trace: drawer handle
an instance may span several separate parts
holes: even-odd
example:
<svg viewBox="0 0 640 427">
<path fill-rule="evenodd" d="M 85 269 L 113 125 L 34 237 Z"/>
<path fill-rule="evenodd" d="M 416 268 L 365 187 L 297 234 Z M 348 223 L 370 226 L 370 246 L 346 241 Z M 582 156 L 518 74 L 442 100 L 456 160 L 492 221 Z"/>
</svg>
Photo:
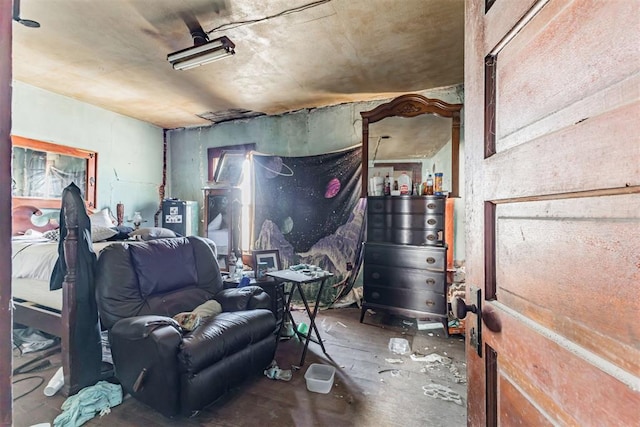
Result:
<svg viewBox="0 0 640 427">
<path fill-rule="evenodd" d="M 434 301 L 430 300 L 426 300 L 425 304 L 428 306 L 434 306 L 437 304 Z"/>
<path fill-rule="evenodd" d="M 427 285 L 432 286 L 434 286 L 436 282 L 433 278 L 428 278 L 426 281 Z"/>
<path fill-rule="evenodd" d="M 430 209 L 436 209 L 436 204 L 434 203 L 429 203 L 428 205 L 427 203 L 427 208 Z"/>
<path fill-rule="evenodd" d="M 431 234 L 427 236 L 427 240 L 432 241 L 436 240 L 436 236 Z"/>
<path fill-rule="evenodd" d="M 434 225 L 438 222 L 434 219 L 428 219 L 427 222 L 430 225 Z"/>
<path fill-rule="evenodd" d="M 430 264 L 434 264 L 436 262 L 435 258 L 432 257 L 428 257 L 426 260 L 427 263 Z"/>
<path fill-rule="evenodd" d="M 372 292 L 371 296 L 373 297 L 371 298 L 378 299 L 380 298 L 380 294 L 377 292 Z"/>
<path fill-rule="evenodd" d="M 373 278 L 375 279 L 379 279 L 380 277 L 380 273 L 376 272 L 375 271 L 372 275 Z"/>
</svg>

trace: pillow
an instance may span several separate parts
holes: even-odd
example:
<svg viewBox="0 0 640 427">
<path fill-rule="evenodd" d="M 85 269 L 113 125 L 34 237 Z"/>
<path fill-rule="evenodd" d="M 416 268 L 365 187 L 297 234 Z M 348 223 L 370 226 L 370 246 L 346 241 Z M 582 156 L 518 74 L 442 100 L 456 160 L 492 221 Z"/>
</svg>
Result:
<svg viewBox="0 0 640 427">
<path fill-rule="evenodd" d="M 221 229 L 222 223 L 222 214 L 220 213 L 209 223 L 208 228 L 210 230 L 217 230 Z"/>
<path fill-rule="evenodd" d="M 111 228 L 107 227 L 91 226 L 91 232 L 92 242 L 99 242 L 107 239 L 117 234 L 117 231 Z"/>
<path fill-rule="evenodd" d="M 43 233 L 43 237 L 48 238 L 46 239 L 58 241 L 59 239 L 60 233 L 59 229 L 52 229 L 54 230 L 49 230 Z"/>
<path fill-rule="evenodd" d="M 113 227 L 114 225 L 113 221 L 110 216 L 108 207 L 101 210 L 90 215 L 89 216 L 92 227 Z"/>
<path fill-rule="evenodd" d="M 117 232 L 116 233 L 115 235 L 107 239 L 109 241 L 117 241 L 126 240 L 130 237 L 129 234 L 135 230 L 131 227 L 127 226 L 118 226 L 114 227 L 109 227 Z"/>
<path fill-rule="evenodd" d="M 142 227 L 130 233 L 129 232 L 129 236 L 134 238 L 137 240 L 141 240 L 145 241 L 164 238 L 172 238 L 177 237 L 175 233 L 169 229 L 158 227 Z"/>
</svg>

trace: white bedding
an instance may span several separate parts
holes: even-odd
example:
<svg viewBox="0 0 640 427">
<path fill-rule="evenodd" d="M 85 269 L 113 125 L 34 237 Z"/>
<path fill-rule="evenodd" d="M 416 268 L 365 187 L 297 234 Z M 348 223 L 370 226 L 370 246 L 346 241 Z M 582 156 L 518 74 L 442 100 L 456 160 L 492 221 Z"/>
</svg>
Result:
<svg viewBox="0 0 640 427">
<path fill-rule="evenodd" d="M 217 254 L 227 254 L 229 249 L 228 247 L 229 241 L 229 229 L 216 229 L 210 227 L 207 231 L 207 237 L 212 240 L 213 240 L 216 245 L 217 250 Z"/>
<path fill-rule="evenodd" d="M 40 241 L 12 240 L 12 296 L 21 299 L 58 310 L 62 310 L 62 290 L 50 291 L 49 286 L 50 277 L 58 257 L 58 241 Z M 114 242 L 98 242 L 93 244 L 94 251 L 98 254 L 105 247 Z"/>
</svg>

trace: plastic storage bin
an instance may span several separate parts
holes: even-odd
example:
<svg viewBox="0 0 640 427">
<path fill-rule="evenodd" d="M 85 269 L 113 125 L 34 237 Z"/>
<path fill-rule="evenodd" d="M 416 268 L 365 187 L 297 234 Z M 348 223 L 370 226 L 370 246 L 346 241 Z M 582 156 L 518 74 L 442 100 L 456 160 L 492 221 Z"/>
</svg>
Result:
<svg viewBox="0 0 640 427">
<path fill-rule="evenodd" d="M 335 369 L 333 366 L 318 364 L 311 364 L 305 374 L 306 385 L 308 390 L 313 392 L 327 394 L 331 389 L 333 384 L 335 373 Z"/>
</svg>

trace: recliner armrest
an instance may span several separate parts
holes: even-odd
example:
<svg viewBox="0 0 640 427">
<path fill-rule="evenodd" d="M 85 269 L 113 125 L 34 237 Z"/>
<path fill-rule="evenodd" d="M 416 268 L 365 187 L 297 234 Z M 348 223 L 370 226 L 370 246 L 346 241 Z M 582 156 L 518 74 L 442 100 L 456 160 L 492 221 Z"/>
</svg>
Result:
<svg viewBox="0 0 640 427">
<path fill-rule="evenodd" d="M 178 323 L 173 319 L 169 317 L 152 315 L 143 315 L 145 316 L 140 316 L 121 319 L 114 324 L 110 331 L 111 334 L 130 341 L 145 339 L 155 330 L 162 327 L 169 327 L 174 328 L 180 333 L 181 329 Z"/>
<path fill-rule="evenodd" d="M 271 300 L 268 294 L 260 286 L 246 286 L 241 288 L 235 288 L 225 289 L 216 294 L 214 299 L 220 303 L 224 312 L 230 312 L 242 310 L 259 309 L 271 309 Z"/>
<path fill-rule="evenodd" d="M 109 331 L 109 337 L 115 370 L 115 375 L 125 391 L 141 401 L 157 409 L 168 417 L 180 413 L 180 377 L 178 355 L 182 341 L 182 336 L 180 328 L 174 320 L 168 317 L 153 315 L 144 315 L 118 320 Z"/>
</svg>

